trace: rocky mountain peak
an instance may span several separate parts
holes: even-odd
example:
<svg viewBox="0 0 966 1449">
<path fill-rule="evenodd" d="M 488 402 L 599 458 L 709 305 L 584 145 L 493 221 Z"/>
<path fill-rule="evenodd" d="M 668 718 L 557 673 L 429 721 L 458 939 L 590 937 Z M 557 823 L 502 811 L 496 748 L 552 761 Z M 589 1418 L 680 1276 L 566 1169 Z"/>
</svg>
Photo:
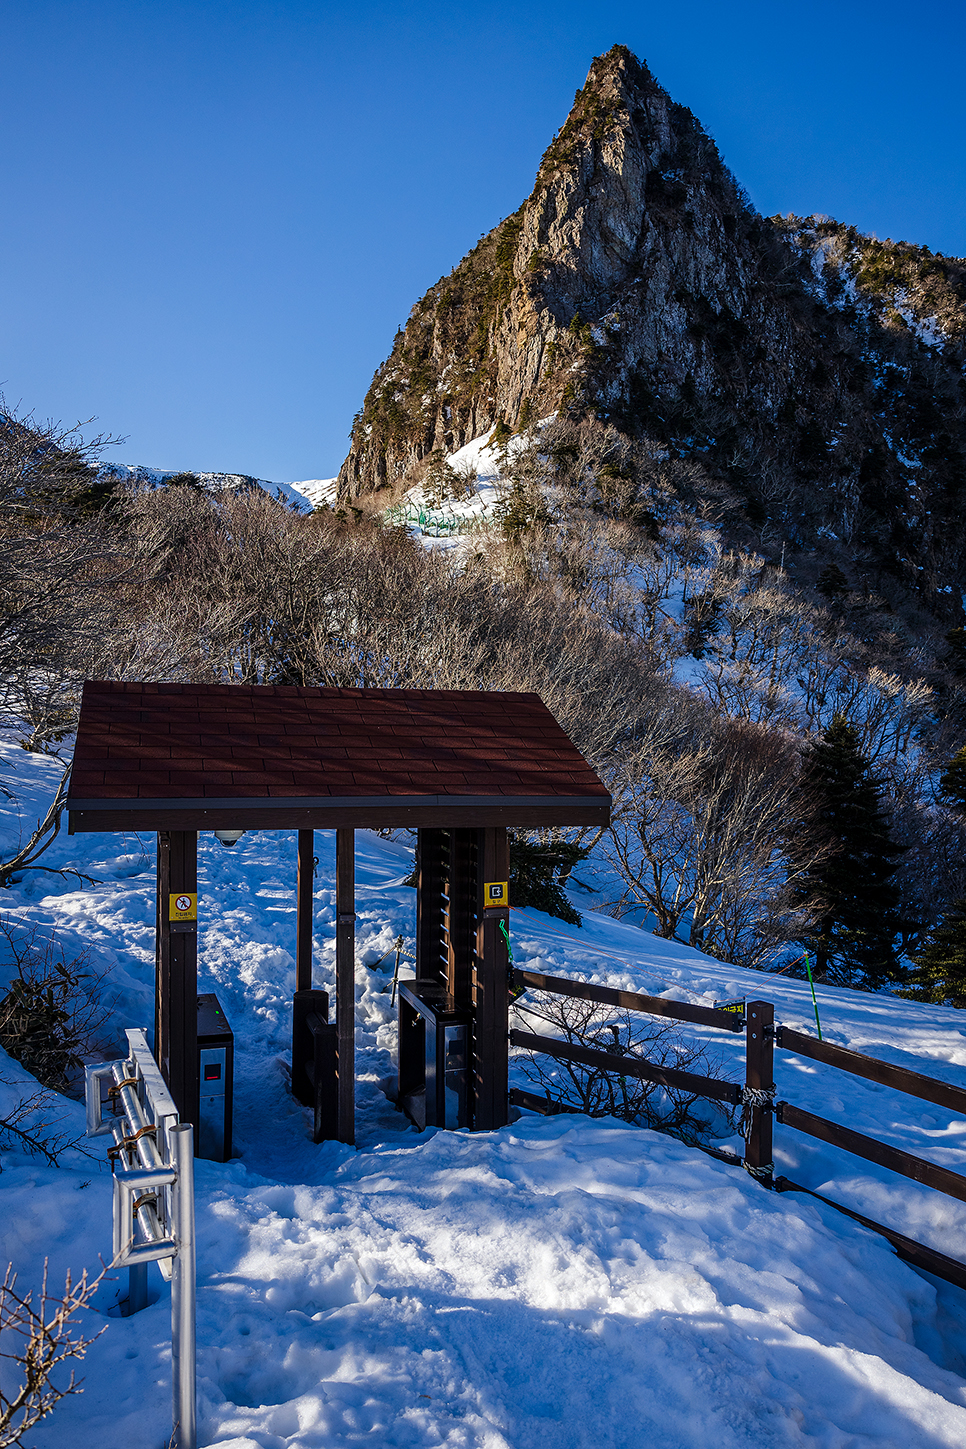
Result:
<svg viewBox="0 0 966 1449">
<path fill-rule="evenodd" d="M 598 418 L 632 437 L 648 436 L 677 456 L 694 458 L 741 503 L 742 525 L 763 552 L 814 548 L 823 537 L 843 547 L 865 578 L 887 571 L 935 608 L 959 618 L 963 547 L 960 500 L 966 489 L 966 385 L 966 264 L 907 244 L 879 243 L 827 218 L 759 217 L 698 120 L 672 98 L 625 46 L 594 60 L 584 87 L 541 162 L 532 194 L 417 303 L 367 394 L 338 483 L 342 497 L 403 486 L 431 454 L 451 453 L 500 422 L 516 430 L 552 413 Z"/>
<path fill-rule="evenodd" d="M 582 329 L 597 323 L 612 332 L 620 325 L 611 313 L 646 263 L 651 224 L 682 208 L 694 191 L 698 207 L 687 218 L 696 252 L 707 235 L 723 241 L 745 205 L 711 141 L 689 111 L 673 102 L 646 69 L 625 47 L 616 46 L 593 65 L 567 119 L 542 158 L 533 193 L 418 303 L 369 393 L 354 430 L 353 447 L 342 473 L 342 489 L 350 494 L 392 484 L 432 449 L 453 450 L 502 419 L 513 426 L 524 416 L 555 410 L 582 397 L 589 339 Z M 702 285 L 707 281 L 697 257 L 688 257 L 685 271 Z"/>
</svg>

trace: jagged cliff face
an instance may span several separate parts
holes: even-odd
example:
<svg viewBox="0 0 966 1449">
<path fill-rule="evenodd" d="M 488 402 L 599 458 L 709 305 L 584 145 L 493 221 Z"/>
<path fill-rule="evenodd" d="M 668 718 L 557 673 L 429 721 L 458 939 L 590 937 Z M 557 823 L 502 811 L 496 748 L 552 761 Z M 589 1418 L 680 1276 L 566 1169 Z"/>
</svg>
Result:
<svg viewBox="0 0 966 1449">
<path fill-rule="evenodd" d="M 890 570 L 931 607 L 959 619 L 964 534 L 959 520 L 966 494 L 963 362 L 966 357 L 966 264 L 907 246 L 877 243 L 829 220 L 758 217 L 692 113 L 673 102 L 630 52 L 617 47 L 595 62 L 570 115 L 543 158 L 532 195 L 417 304 L 367 395 L 339 481 L 343 497 L 393 487 L 435 450 L 452 451 L 501 420 L 515 428 L 553 412 L 594 414 L 633 436 L 648 435 L 728 482 L 761 546 L 813 547 L 825 534 L 850 549 L 865 573 Z"/>
</svg>

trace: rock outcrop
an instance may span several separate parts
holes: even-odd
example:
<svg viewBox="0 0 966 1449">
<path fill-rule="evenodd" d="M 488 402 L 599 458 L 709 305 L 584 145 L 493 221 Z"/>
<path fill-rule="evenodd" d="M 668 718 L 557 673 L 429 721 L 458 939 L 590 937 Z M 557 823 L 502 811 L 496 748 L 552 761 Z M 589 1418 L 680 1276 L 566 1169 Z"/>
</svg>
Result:
<svg viewBox="0 0 966 1449">
<path fill-rule="evenodd" d="M 342 498 L 394 487 L 437 450 L 450 453 L 499 422 L 516 429 L 553 412 L 591 413 L 633 436 L 649 435 L 679 456 L 692 456 L 728 483 L 763 545 L 813 546 L 823 531 L 897 576 L 934 609 L 959 619 L 966 493 L 963 362 L 966 357 L 966 263 L 902 244 L 878 243 L 828 219 L 762 218 L 755 211 L 694 115 L 669 97 L 643 65 L 619 45 L 595 62 L 566 122 L 544 155 L 531 196 L 419 301 L 367 394 L 338 483 Z"/>
</svg>

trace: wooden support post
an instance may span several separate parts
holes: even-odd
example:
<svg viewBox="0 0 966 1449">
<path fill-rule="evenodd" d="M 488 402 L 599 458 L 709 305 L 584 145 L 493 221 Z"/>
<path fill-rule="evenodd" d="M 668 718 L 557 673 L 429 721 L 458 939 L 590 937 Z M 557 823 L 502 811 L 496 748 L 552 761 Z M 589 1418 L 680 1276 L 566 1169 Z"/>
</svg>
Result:
<svg viewBox="0 0 966 1449">
<path fill-rule="evenodd" d="M 298 830 L 296 912 L 296 991 L 310 990 L 312 986 L 314 854 L 314 830 Z"/>
<path fill-rule="evenodd" d="M 197 920 L 172 920 L 171 899 L 179 895 L 197 896 L 197 833 L 185 831 L 158 832 L 157 872 L 155 1050 L 160 1067 L 183 1122 L 198 1123 L 199 1101 L 197 1026 Z"/>
<path fill-rule="evenodd" d="M 445 879 L 447 873 L 448 831 L 434 828 L 419 828 L 417 838 L 417 875 L 416 980 L 440 982 L 446 975 L 447 946 L 445 936 L 445 914 L 446 910 Z"/>
<path fill-rule="evenodd" d="M 774 1008 L 771 1003 L 762 1001 L 746 1002 L 746 1087 L 757 1092 L 769 1092 L 774 1096 Z M 750 1113 L 750 1130 L 747 1137 L 744 1162 L 747 1169 L 764 1187 L 773 1188 L 773 1115 L 772 1104 L 764 1105 L 746 1105 L 746 1112 Z"/>
<path fill-rule="evenodd" d="M 457 1007 L 471 1007 L 473 994 L 473 968 L 478 922 L 478 830 L 459 828 L 450 831 L 449 874 L 446 889 L 447 988 Z"/>
<path fill-rule="evenodd" d="M 509 873 L 509 850 L 506 827 L 487 827 L 479 832 L 478 863 L 478 921 L 475 960 L 473 1001 L 474 1017 L 474 1108 L 473 1125 L 476 1130 L 490 1130 L 501 1127 L 508 1122 L 509 961 L 506 943 L 501 926 L 509 927 L 508 907 L 484 907 L 484 887 L 486 883 L 507 881 Z"/>
<path fill-rule="evenodd" d="M 337 829 L 336 834 L 336 986 L 338 1045 L 338 1141 L 354 1144 L 354 1039 L 355 1017 L 355 904 L 354 829 Z"/>
</svg>

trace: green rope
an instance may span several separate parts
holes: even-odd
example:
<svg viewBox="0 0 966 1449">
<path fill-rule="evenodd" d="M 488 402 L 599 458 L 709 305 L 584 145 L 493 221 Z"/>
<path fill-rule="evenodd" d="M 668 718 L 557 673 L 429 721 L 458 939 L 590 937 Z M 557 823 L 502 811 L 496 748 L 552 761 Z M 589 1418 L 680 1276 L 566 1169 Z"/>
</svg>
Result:
<svg viewBox="0 0 966 1449">
<path fill-rule="evenodd" d="M 812 972 L 810 964 L 808 952 L 806 950 L 804 957 L 808 979 L 810 984 L 814 1011 L 818 1033 L 818 1039 L 822 1041 L 822 1033 Z"/>
<path fill-rule="evenodd" d="M 498 923 L 506 944 L 509 966 L 508 977 L 510 1000 L 515 1003 L 525 992 L 526 988 L 521 985 L 513 985 L 513 979 L 514 959 L 508 930 L 506 922 L 501 918 Z"/>
</svg>

